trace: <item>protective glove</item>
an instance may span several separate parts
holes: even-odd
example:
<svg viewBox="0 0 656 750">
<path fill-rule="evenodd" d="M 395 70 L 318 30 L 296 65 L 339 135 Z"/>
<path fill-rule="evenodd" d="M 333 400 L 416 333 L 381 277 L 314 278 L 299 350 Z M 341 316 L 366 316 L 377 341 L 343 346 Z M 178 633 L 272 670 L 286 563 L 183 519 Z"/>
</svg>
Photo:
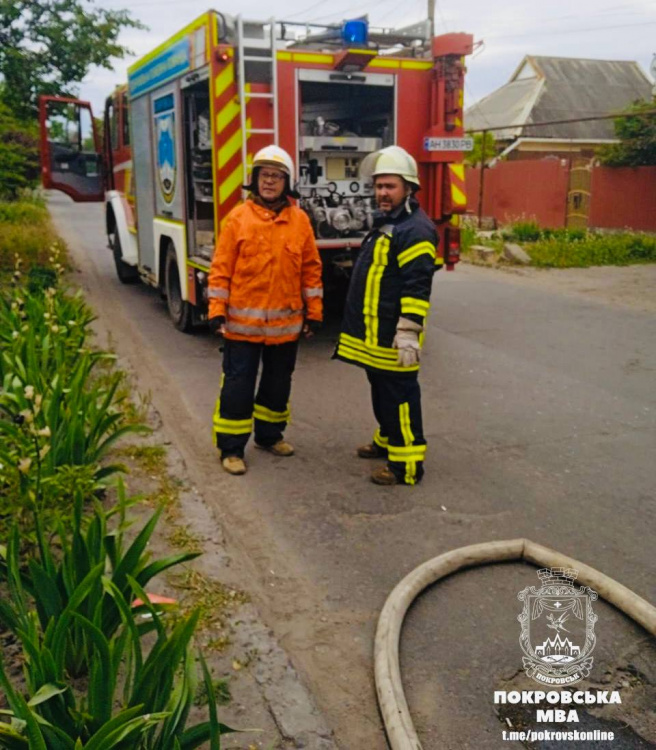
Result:
<svg viewBox="0 0 656 750">
<path fill-rule="evenodd" d="M 303 330 L 304 335 L 308 338 L 317 333 L 321 330 L 322 326 L 322 321 L 312 320 L 306 319 L 304 323 Z"/>
<path fill-rule="evenodd" d="M 226 320 L 226 316 L 217 316 L 209 319 L 208 324 L 211 334 L 218 335 L 223 333 L 223 326 L 225 326 Z"/>
<path fill-rule="evenodd" d="M 421 325 L 401 316 L 396 329 L 396 335 L 393 342 L 393 347 L 398 349 L 398 353 L 397 364 L 407 367 L 419 364 L 421 347 L 419 343 L 419 335 L 423 329 Z"/>
</svg>

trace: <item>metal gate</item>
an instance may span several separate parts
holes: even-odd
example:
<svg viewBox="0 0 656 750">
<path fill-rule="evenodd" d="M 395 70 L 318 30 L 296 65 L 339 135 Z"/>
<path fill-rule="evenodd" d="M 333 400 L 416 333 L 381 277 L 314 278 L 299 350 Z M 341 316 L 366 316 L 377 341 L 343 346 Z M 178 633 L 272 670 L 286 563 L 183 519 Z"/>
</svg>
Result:
<svg viewBox="0 0 656 750">
<path fill-rule="evenodd" d="M 568 228 L 578 227 L 587 228 L 590 213 L 592 162 L 588 160 L 578 159 L 572 162 L 569 172 L 567 203 L 567 217 L 566 224 Z"/>
</svg>

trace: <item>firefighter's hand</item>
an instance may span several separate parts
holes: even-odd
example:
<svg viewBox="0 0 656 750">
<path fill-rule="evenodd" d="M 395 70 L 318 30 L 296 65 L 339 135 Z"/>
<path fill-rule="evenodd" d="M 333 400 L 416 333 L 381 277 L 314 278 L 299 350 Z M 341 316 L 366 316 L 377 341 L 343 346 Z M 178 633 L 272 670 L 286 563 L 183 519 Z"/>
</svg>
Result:
<svg viewBox="0 0 656 750">
<path fill-rule="evenodd" d="M 225 326 L 226 320 L 225 316 L 216 316 L 208 320 L 208 325 L 211 333 L 215 335 L 223 335 L 225 332 Z"/>
<path fill-rule="evenodd" d="M 406 367 L 417 365 L 420 359 L 420 353 L 421 347 L 419 341 L 419 334 L 423 331 L 422 326 L 415 322 L 405 318 L 400 318 L 397 326 L 396 335 L 393 342 L 393 347 L 398 350 L 397 364 Z"/>
<path fill-rule="evenodd" d="M 302 332 L 305 338 L 308 339 L 315 335 L 322 327 L 322 322 L 314 320 L 306 320 L 303 326 Z"/>
</svg>

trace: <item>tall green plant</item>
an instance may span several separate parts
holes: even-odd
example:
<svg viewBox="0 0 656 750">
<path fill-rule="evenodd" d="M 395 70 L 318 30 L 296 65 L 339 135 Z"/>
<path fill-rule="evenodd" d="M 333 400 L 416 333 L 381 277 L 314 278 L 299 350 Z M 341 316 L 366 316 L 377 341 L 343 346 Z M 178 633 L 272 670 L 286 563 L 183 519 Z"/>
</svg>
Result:
<svg viewBox="0 0 656 750">
<path fill-rule="evenodd" d="M 131 502 L 126 496 L 123 484 L 119 481 L 117 506 L 107 511 L 97 501 L 90 519 L 83 518 L 83 497 L 80 492 L 74 501 L 72 530 L 70 534 L 61 521 L 53 538 L 45 536 L 38 509 L 35 514 L 37 556 L 28 560 L 26 572 L 21 570 L 20 544 L 18 527 L 14 525 L 6 550 L 4 562 L 0 559 L 0 579 L 5 578 L 9 594 L 5 601 L 0 600 L 0 622 L 14 633 L 30 632 L 36 624 L 45 633 L 51 619 L 59 621 L 86 580 L 94 571 L 99 572 L 83 599 L 78 602 L 73 614 L 89 620 L 109 639 L 122 623 L 119 605 L 100 580 L 100 575 L 106 572 L 108 579 L 119 594 L 128 601 L 132 601 L 131 578 L 140 586 L 145 586 L 156 576 L 172 567 L 194 559 L 199 553 L 187 552 L 152 561 L 146 549 L 161 515 L 161 509 L 155 512 L 132 542 L 127 544 L 124 533 L 127 527 L 126 511 Z M 71 621 L 65 633 L 64 658 L 61 668 L 72 677 L 86 672 L 89 643 L 89 630 L 79 621 Z M 115 516 L 115 528 L 110 528 L 110 520 Z M 32 611 L 36 612 L 37 624 L 33 623 Z M 60 551 L 56 556 L 53 552 L 53 545 Z"/>
<path fill-rule="evenodd" d="M 109 750 L 116 748 L 135 750 L 192 750 L 207 742 L 216 750 L 220 749 L 220 736 L 235 730 L 219 722 L 216 713 L 216 697 L 211 677 L 201 656 L 204 686 L 210 699 L 209 720 L 193 726 L 187 726 L 197 681 L 197 668 L 193 658 L 192 639 L 199 615 L 195 612 L 168 628 L 158 611 L 151 605 L 137 581 L 129 576 L 132 595 L 142 596 L 157 638 L 148 655 L 144 654 L 142 640 L 127 599 L 97 566 L 80 583 L 66 607 L 57 618 L 50 618 L 44 632 L 39 628 L 35 614 L 28 615 L 26 627 L 17 631 L 26 655 L 29 700 L 25 700 L 12 686 L 1 664 L 0 685 L 4 688 L 11 710 L 12 724 L 0 723 L 0 748 L 43 748 L 47 750 Z M 77 693 L 63 667 L 66 653 L 66 631 L 77 621 L 88 635 L 88 682 L 85 697 Z M 121 614 L 122 626 L 109 638 L 99 629 L 98 611 L 95 622 L 80 614 L 79 610 L 99 579 Z"/>
<path fill-rule="evenodd" d="M 116 464 L 100 465 L 110 449 L 125 434 L 148 430 L 145 426 L 128 422 L 124 414 L 127 394 L 118 392 L 124 375 L 106 366 L 114 361 L 114 355 L 91 348 L 87 343 L 93 316 L 80 294 L 70 295 L 54 284 L 63 269 L 54 255 L 56 273 L 54 278 L 46 274 L 32 275 L 27 288 L 17 284 L 0 304 L 0 506 L 14 505 L 20 515 L 37 503 L 47 512 L 56 509 L 57 499 L 84 487 L 89 497 L 108 476 L 123 468 Z M 18 263 L 15 278 L 22 280 Z"/>
</svg>

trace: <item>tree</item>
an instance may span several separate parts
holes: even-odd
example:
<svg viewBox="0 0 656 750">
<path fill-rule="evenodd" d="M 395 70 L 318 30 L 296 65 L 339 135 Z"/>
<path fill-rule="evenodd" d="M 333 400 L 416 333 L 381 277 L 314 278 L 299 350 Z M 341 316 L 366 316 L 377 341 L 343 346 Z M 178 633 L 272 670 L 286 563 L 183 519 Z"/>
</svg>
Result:
<svg viewBox="0 0 656 750">
<path fill-rule="evenodd" d="M 81 82 L 92 65 L 112 69 L 112 58 L 123 58 L 130 51 L 117 41 L 123 28 L 145 28 L 141 23 L 132 18 L 128 10 L 108 10 L 93 8 L 90 0 L 0 0 L 0 75 L 5 80 L 1 94 L 2 99 L 19 119 L 30 119 L 35 116 L 39 94 L 70 96 L 76 93 L 75 84 Z"/>
<path fill-rule="evenodd" d="M 496 155 L 496 140 L 491 132 L 480 133 L 473 133 L 474 144 L 473 149 L 465 158 L 465 163 L 470 166 L 477 166 L 484 160 L 486 164 Z"/>
<path fill-rule="evenodd" d="M 610 145 L 600 150 L 599 155 L 602 163 L 609 166 L 656 166 L 656 95 L 651 102 L 643 100 L 637 101 L 626 110 L 631 116 L 614 119 L 615 134 L 621 143 Z"/>
<path fill-rule="evenodd" d="M 0 199 L 8 199 L 12 200 L 18 197 L 22 189 L 35 187 L 39 174 L 38 141 L 37 127 L 35 123 L 26 123 L 18 121 L 12 114 L 7 106 L 0 100 Z"/>
</svg>

